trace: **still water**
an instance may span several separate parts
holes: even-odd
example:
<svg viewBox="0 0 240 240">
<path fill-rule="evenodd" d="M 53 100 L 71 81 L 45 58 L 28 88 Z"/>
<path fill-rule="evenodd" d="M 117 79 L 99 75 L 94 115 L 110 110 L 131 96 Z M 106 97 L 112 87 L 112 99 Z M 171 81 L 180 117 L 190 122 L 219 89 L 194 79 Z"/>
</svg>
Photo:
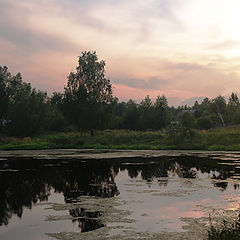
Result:
<svg viewBox="0 0 240 240">
<path fill-rule="evenodd" d="M 108 236 L 123 235 L 130 229 L 139 233 L 182 232 L 186 231 L 189 219 L 206 219 L 210 213 L 217 210 L 226 211 L 236 211 L 239 207 L 239 189 L 240 169 L 239 154 L 230 154 L 214 155 L 214 157 L 189 154 L 185 156 L 166 156 L 151 158 L 135 158 L 84 160 L 65 159 L 38 160 L 14 157 L 0 160 L 0 239 L 7 240 L 19 239 L 30 240 L 48 240 L 58 236 L 53 233 L 76 233 L 79 239 L 89 233 L 101 229 L 107 232 Z"/>
</svg>

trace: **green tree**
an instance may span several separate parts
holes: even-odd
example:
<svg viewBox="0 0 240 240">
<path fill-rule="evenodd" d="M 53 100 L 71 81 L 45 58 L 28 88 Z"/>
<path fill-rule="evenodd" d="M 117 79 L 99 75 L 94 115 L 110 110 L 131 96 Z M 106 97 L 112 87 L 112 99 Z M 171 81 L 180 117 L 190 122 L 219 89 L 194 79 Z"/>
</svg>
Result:
<svg viewBox="0 0 240 240">
<path fill-rule="evenodd" d="M 130 129 L 135 130 L 137 129 L 137 124 L 139 116 L 139 110 L 137 105 L 136 102 L 131 99 L 127 102 L 125 109 L 123 113 L 123 120 L 122 127 L 126 129 Z"/>
<path fill-rule="evenodd" d="M 206 129 L 206 130 L 211 128 L 212 126 L 213 128 L 213 124 L 210 117 L 208 116 L 204 116 L 197 119 L 197 124 L 200 130 L 201 129 Z"/>
<path fill-rule="evenodd" d="M 169 140 L 171 144 L 178 144 L 182 142 L 182 129 L 181 125 L 176 122 L 172 122 L 168 125 L 167 130 L 167 135 Z"/>
<path fill-rule="evenodd" d="M 156 100 L 154 104 L 154 128 L 157 129 L 165 128 L 169 123 L 170 119 L 170 116 L 168 104 L 166 96 L 162 95 L 163 96 L 157 96 Z"/>
<path fill-rule="evenodd" d="M 189 134 L 191 142 L 192 142 L 194 133 L 193 129 L 196 127 L 196 120 L 192 113 L 190 112 L 184 112 L 180 115 L 179 120 L 179 121 L 182 127 L 183 132 L 183 136 L 184 138 L 188 136 L 186 135 Z"/>
<path fill-rule="evenodd" d="M 6 119 L 6 114 L 7 116 L 9 102 L 13 97 L 14 96 L 17 89 L 23 84 L 21 75 L 22 74 L 18 73 L 14 76 L 9 72 L 7 67 L 5 66 L 0 66 L 0 131 L 2 128 L 2 121 Z"/>
<path fill-rule="evenodd" d="M 48 128 L 48 102 L 47 93 L 45 92 L 39 91 L 32 89 L 30 84 L 23 82 L 15 91 L 14 95 L 9 101 L 7 116 L 8 123 L 6 127 L 10 135 L 22 137 L 35 135 L 35 134 L 43 131 Z"/>
<path fill-rule="evenodd" d="M 11 77 L 11 74 L 8 72 L 8 68 L 6 66 L 2 67 L 0 65 L 0 121 L 2 120 L 7 111 L 8 99 L 6 88 L 6 86 L 8 82 Z"/>
<path fill-rule="evenodd" d="M 65 113 L 68 117 L 69 121 L 78 126 L 79 130 L 89 130 L 103 128 L 105 127 L 108 119 L 108 114 L 110 114 L 108 111 L 112 101 L 113 101 L 112 86 L 109 79 L 105 78 L 105 63 L 103 60 L 99 61 L 96 52 L 82 52 L 82 54 L 78 59 L 78 65 L 76 68 L 76 72 L 71 72 L 68 77 L 67 85 L 64 89 L 64 97 Z"/>
<path fill-rule="evenodd" d="M 209 98 L 204 98 L 202 102 L 200 104 L 196 101 L 193 107 L 194 112 L 194 116 L 195 118 L 206 117 L 208 114 L 209 116 L 209 108 L 210 110 L 211 100 L 210 102 Z"/>
<path fill-rule="evenodd" d="M 49 113 L 48 117 L 49 127 L 50 130 L 59 131 L 63 131 L 67 125 L 67 122 L 64 116 L 63 109 L 63 99 L 64 95 L 62 93 L 58 92 L 53 92 L 53 93 L 49 100 Z"/>
<path fill-rule="evenodd" d="M 232 93 L 228 100 L 227 109 L 227 115 L 229 123 L 233 124 L 233 122 L 234 124 L 236 119 L 235 115 L 239 115 L 237 114 L 236 113 L 238 109 L 239 109 L 240 105 L 239 99 L 236 93 Z"/>
<path fill-rule="evenodd" d="M 236 111 L 234 113 L 233 117 L 231 118 L 233 118 L 232 123 L 235 124 L 240 124 L 240 108 L 236 109 Z"/>
<path fill-rule="evenodd" d="M 148 94 L 141 102 L 139 105 L 139 117 L 137 123 L 137 128 L 141 130 L 150 129 L 152 129 L 154 124 L 154 115 L 153 117 L 154 112 L 152 100 L 150 98 Z"/>
<path fill-rule="evenodd" d="M 227 106 L 226 101 L 223 96 L 220 96 L 219 94 L 219 96 L 213 99 L 211 105 L 211 111 L 217 115 L 219 119 L 220 124 L 224 126 L 225 126 L 225 121 L 227 117 L 226 116 L 227 110 Z"/>
<path fill-rule="evenodd" d="M 232 107 L 233 108 L 238 108 L 240 103 L 239 104 L 239 99 L 237 95 L 237 93 L 232 93 L 228 100 L 228 105 Z"/>
</svg>

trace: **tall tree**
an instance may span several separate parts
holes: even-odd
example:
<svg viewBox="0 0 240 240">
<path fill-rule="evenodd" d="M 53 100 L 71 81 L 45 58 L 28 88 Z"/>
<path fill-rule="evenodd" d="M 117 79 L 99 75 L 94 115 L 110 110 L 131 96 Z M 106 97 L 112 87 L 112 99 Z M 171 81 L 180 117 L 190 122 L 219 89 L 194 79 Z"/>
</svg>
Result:
<svg viewBox="0 0 240 240">
<path fill-rule="evenodd" d="M 139 110 L 138 106 L 134 100 L 130 99 L 127 103 L 123 113 L 123 120 L 122 127 L 126 129 L 130 129 L 135 130 L 137 129 L 137 122 L 139 118 Z"/>
<path fill-rule="evenodd" d="M 213 99 L 212 102 L 211 107 L 212 111 L 216 113 L 218 115 L 220 122 L 224 127 L 225 125 L 225 121 L 227 106 L 226 101 L 223 96 L 219 95 L 219 96 Z"/>
<path fill-rule="evenodd" d="M 78 65 L 76 68 L 76 72 L 71 72 L 68 77 L 67 86 L 63 89 L 65 89 L 64 96 L 64 101 L 68 118 L 72 123 L 77 125 L 79 129 L 86 130 L 90 130 L 106 126 L 108 109 L 113 99 L 112 92 L 112 86 L 109 79 L 105 78 L 105 61 L 99 61 L 96 52 L 89 52 L 82 52 L 81 57 L 80 55 L 78 61 Z"/>
<path fill-rule="evenodd" d="M 237 93 L 232 93 L 228 100 L 227 109 L 227 113 L 228 121 L 232 124 L 236 122 L 236 118 L 238 118 L 239 113 L 237 113 L 237 111 L 239 108 L 240 104 L 239 99 L 237 95 Z"/>
<path fill-rule="evenodd" d="M 196 120 L 192 113 L 187 111 L 185 112 L 184 112 L 180 115 L 179 120 L 182 127 L 183 136 L 184 138 L 189 134 L 191 142 L 192 142 L 193 137 L 194 133 L 193 129 L 195 128 L 196 124 Z"/>
<path fill-rule="evenodd" d="M 157 96 L 156 100 L 154 104 L 155 115 L 154 120 L 154 125 L 155 129 L 160 129 L 166 127 L 169 123 L 170 119 L 170 115 L 169 110 L 168 103 L 167 99 L 165 95 L 161 95 L 163 96 Z"/>
<path fill-rule="evenodd" d="M 0 122 L 2 122 L 2 120 L 6 118 L 6 116 L 8 109 L 9 100 L 12 99 L 16 91 L 22 84 L 22 78 L 20 73 L 18 73 L 14 76 L 9 72 L 7 67 L 5 66 L 0 66 Z"/>
<path fill-rule="evenodd" d="M 154 112 L 153 103 L 148 94 L 141 102 L 139 106 L 139 113 L 140 115 L 137 124 L 137 128 L 141 130 L 150 129 L 152 129 L 154 124 Z"/>
<path fill-rule="evenodd" d="M 47 93 L 33 89 L 32 89 L 30 84 L 23 82 L 21 86 L 16 90 L 14 95 L 11 100 L 10 98 L 7 116 L 8 123 L 6 127 L 9 133 L 14 136 L 24 137 L 27 136 L 32 136 L 44 130 L 48 129 L 48 122 L 49 106 L 48 102 Z"/>
</svg>

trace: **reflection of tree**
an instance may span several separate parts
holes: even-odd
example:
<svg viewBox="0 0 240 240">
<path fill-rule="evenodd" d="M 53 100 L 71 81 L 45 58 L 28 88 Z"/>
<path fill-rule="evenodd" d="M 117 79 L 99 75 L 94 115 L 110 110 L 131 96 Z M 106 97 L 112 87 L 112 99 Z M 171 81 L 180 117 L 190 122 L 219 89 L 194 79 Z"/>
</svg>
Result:
<svg viewBox="0 0 240 240">
<path fill-rule="evenodd" d="M 70 214 L 73 218 L 73 222 L 77 221 L 79 222 L 79 226 L 81 230 L 81 232 L 86 232 L 94 230 L 105 226 L 106 225 L 102 222 L 101 217 L 104 214 L 100 211 L 90 211 L 83 208 L 76 208 L 74 209 L 70 209 L 69 212 Z"/>
<path fill-rule="evenodd" d="M 228 182 L 215 182 L 214 185 L 216 187 L 222 189 L 220 190 L 225 190 L 227 188 L 228 184 Z"/>
<path fill-rule="evenodd" d="M 103 198 L 108 197 L 113 197 L 119 194 L 116 184 L 114 180 L 116 173 L 112 167 L 112 166 L 106 163 L 93 162 L 95 163 L 85 164 L 80 167 L 82 168 L 75 168 L 71 171 L 67 172 L 67 178 L 62 181 L 58 189 L 54 184 L 54 188 L 59 192 L 63 192 L 66 201 L 69 202 L 76 200 L 79 196 L 83 195 L 101 197 Z"/>
<path fill-rule="evenodd" d="M 0 188 L 0 225 L 7 225 L 10 218 L 15 214 L 20 217 L 22 216 L 23 208 L 27 207 L 31 208 L 34 203 L 47 200 L 52 187 L 57 192 L 63 193 L 65 200 L 69 202 L 74 201 L 81 195 L 86 195 L 100 197 L 112 197 L 119 194 L 116 184 L 114 181 L 116 174 L 116 168 L 113 168 L 111 164 L 107 162 L 94 162 L 92 161 L 88 163 L 72 162 L 68 164 L 56 164 L 56 162 L 47 161 L 42 161 L 42 163 L 36 162 L 32 160 L 28 161 L 27 160 L 23 161 L 19 165 L 19 160 L 17 161 L 10 161 L 7 166 L 6 164 L 0 163 L 0 169 L 7 168 L 17 170 L 15 171 L 5 171 L 0 173 L 0 179 L 1 183 Z"/>
<path fill-rule="evenodd" d="M 179 157 L 173 160 L 169 160 L 169 158 L 164 157 L 166 158 L 161 158 L 157 160 L 155 159 L 154 159 L 152 164 L 149 164 L 150 160 L 145 161 L 144 165 L 141 159 L 142 164 L 135 164 L 124 165 L 124 166 L 128 171 L 128 175 L 133 178 L 138 176 L 139 172 L 141 175 L 142 179 L 147 181 L 148 182 L 152 182 L 155 178 L 159 180 L 158 181 L 160 185 L 162 184 L 166 185 L 167 181 L 167 179 L 162 180 L 161 178 L 167 178 L 169 175 L 169 173 L 173 173 L 178 175 L 179 177 L 184 178 L 196 178 L 197 172 L 196 165 L 196 161 L 192 161 L 188 159 Z M 123 166 L 121 170 L 124 170 Z"/>
<path fill-rule="evenodd" d="M 231 177 L 232 175 L 233 174 L 229 171 L 225 169 L 226 170 L 222 169 L 220 169 L 216 172 L 214 172 L 211 178 L 215 180 L 220 180 L 219 182 L 213 182 L 214 186 L 218 188 L 223 191 L 224 189 L 225 191 L 228 185 L 228 182 L 224 181 L 221 180 L 227 180 L 226 179 Z M 234 184 L 234 188 L 236 191 L 236 187 Z"/>
<path fill-rule="evenodd" d="M 19 172 L 13 173 L 5 172 L 0 175 L 0 183 L 1 181 L 0 190 L 0 225 L 4 224 L 7 225 L 9 220 L 12 216 L 12 214 L 16 214 L 20 218 L 22 215 L 24 207 L 31 207 L 34 202 L 35 204 L 38 200 L 42 201 L 47 200 L 50 193 L 50 186 L 46 183 L 42 182 L 41 178 L 38 178 L 38 174 L 34 173 L 24 172 Z"/>
<path fill-rule="evenodd" d="M 220 165 L 217 162 L 217 160 L 205 158 L 196 157 L 192 156 L 182 156 L 180 157 L 165 157 L 149 159 L 142 159 L 138 161 L 134 159 L 135 164 L 125 164 L 121 166 L 121 170 L 128 169 L 128 175 L 134 177 L 138 176 L 140 174 L 142 179 L 145 180 L 148 185 L 155 179 L 159 180 L 158 181 L 159 185 L 167 185 L 168 180 L 167 178 L 169 174 L 175 174 L 181 178 L 196 178 L 198 173 L 199 172 L 203 173 L 207 173 L 214 172 L 212 176 L 213 179 L 217 179 L 224 180 L 233 176 L 240 175 L 240 170 L 235 168 L 234 166 Z M 214 186 L 222 189 L 223 190 L 226 188 L 227 184 L 217 184 L 214 182 Z M 153 162 L 150 164 L 148 163 Z"/>
<path fill-rule="evenodd" d="M 175 173 L 181 178 L 196 178 L 197 172 L 197 171 L 190 166 L 189 165 L 185 165 L 179 162 L 176 162 L 173 167 L 172 170 Z"/>
<path fill-rule="evenodd" d="M 236 183 L 234 183 L 234 189 L 236 190 L 240 188 L 240 185 Z"/>
<path fill-rule="evenodd" d="M 141 173 L 141 175 L 144 180 L 151 181 L 155 178 L 168 177 L 168 162 L 163 161 L 157 164 L 153 164 L 149 165 L 149 164 L 143 166 Z"/>
<path fill-rule="evenodd" d="M 231 172 L 230 174 L 228 171 L 221 169 L 220 171 L 219 169 L 217 173 L 213 173 L 212 179 L 225 180 L 231 176 Z"/>
<path fill-rule="evenodd" d="M 131 178 L 137 178 L 138 174 L 139 174 L 139 170 L 138 167 L 137 167 L 133 165 L 131 166 L 129 166 L 128 169 L 128 176 Z"/>
</svg>

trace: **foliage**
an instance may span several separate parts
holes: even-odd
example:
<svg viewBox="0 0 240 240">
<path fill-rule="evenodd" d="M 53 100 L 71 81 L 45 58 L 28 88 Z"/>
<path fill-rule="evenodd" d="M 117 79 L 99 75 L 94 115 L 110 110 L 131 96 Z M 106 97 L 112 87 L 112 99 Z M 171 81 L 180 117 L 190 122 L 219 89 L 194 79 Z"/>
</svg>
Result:
<svg viewBox="0 0 240 240">
<path fill-rule="evenodd" d="M 230 115 L 232 118 L 232 123 L 235 124 L 240 124 L 240 108 L 238 108 L 234 111 L 235 112 Z"/>
<path fill-rule="evenodd" d="M 70 122 L 77 125 L 79 129 L 83 130 L 98 129 L 104 128 L 109 116 L 108 117 L 109 112 L 110 104 L 113 100 L 112 91 L 112 86 L 109 80 L 105 78 L 105 63 L 103 60 L 98 62 L 98 58 L 95 52 L 82 52 L 81 57 L 80 55 L 78 61 L 78 65 L 76 68 L 76 72 L 71 72 L 68 77 L 67 85 L 64 89 L 64 95 L 63 99 L 64 107 L 64 112 Z"/>
<path fill-rule="evenodd" d="M 212 222 L 210 228 L 210 229 L 208 232 L 208 239 L 211 240 L 238 240 L 240 239 L 240 235 L 239 222 L 229 223 L 226 222 L 226 220 L 224 220 L 221 227 L 218 228 L 212 225 Z"/>
<path fill-rule="evenodd" d="M 23 137 L 26 136 L 31 136 L 44 129 L 46 129 L 47 124 L 45 120 L 46 120 L 47 110 L 47 94 L 43 92 L 32 89 L 31 85 L 22 81 L 21 75 L 19 72 L 16 76 L 12 76 L 8 71 L 7 67 L 0 67 L 0 71 L 1 105 L 1 110 L 0 117 L 1 123 L 5 121 L 4 127 L 10 135 Z"/>
<path fill-rule="evenodd" d="M 149 95 L 147 95 L 144 100 L 142 100 L 139 106 L 139 118 L 138 118 L 136 123 L 137 125 L 137 129 L 143 130 L 144 129 L 152 129 L 154 124 L 154 112 L 152 100 L 150 99 Z"/>
<path fill-rule="evenodd" d="M 231 122 L 237 124 L 235 123 L 240 123 L 239 119 L 239 115 L 240 105 L 239 99 L 236 93 L 232 93 L 228 100 L 227 114 L 229 122 Z"/>
<path fill-rule="evenodd" d="M 184 112 L 180 115 L 179 120 L 183 128 L 190 129 L 191 129 L 195 128 L 196 124 L 196 121 L 192 113 L 188 112 Z"/>
<path fill-rule="evenodd" d="M 172 123 L 168 126 L 167 133 L 169 141 L 172 144 L 179 144 L 182 140 L 182 127 L 179 125 L 181 124 L 175 123 L 174 122 Z"/>
<path fill-rule="evenodd" d="M 137 128 L 137 123 L 139 116 L 139 112 L 137 104 L 132 100 L 131 99 L 127 102 L 125 110 L 123 113 L 122 120 L 122 125 L 121 127 L 125 129 L 129 129 L 136 130 Z"/>
<path fill-rule="evenodd" d="M 166 127 L 170 121 L 170 113 L 167 101 L 167 98 L 163 95 L 156 98 L 155 102 L 152 101 L 148 95 L 138 104 L 131 99 L 126 103 L 128 104 L 120 103 L 119 105 L 121 108 L 120 117 L 122 117 L 122 121 L 120 121 L 119 128 L 129 129 L 134 130 L 159 130 Z"/>
<path fill-rule="evenodd" d="M 170 118 L 170 114 L 169 110 L 168 103 L 166 96 L 165 95 L 159 96 L 161 95 L 157 96 L 156 100 L 154 104 L 155 111 L 154 118 L 154 129 L 158 129 L 157 130 L 164 128 L 169 124 Z"/>
<path fill-rule="evenodd" d="M 48 112 L 47 95 L 46 93 L 39 91 L 35 91 L 37 90 L 31 88 L 30 84 L 22 84 L 15 92 L 15 94 L 9 102 L 9 107 L 7 115 L 7 119 L 9 122 L 7 125 L 7 129 L 11 135 L 16 136 L 24 137 L 25 136 L 32 136 L 42 131 L 47 128 L 47 116 Z"/>
<path fill-rule="evenodd" d="M 187 111 L 185 112 L 184 112 L 180 115 L 179 119 L 180 127 L 181 125 L 182 135 L 183 139 L 187 138 L 189 133 L 189 135 L 191 142 L 192 142 L 194 134 L 193 128 L 194 129 L 196 125 L 196 120 L 192 113 L 191 113 Z"/>
<path fill-rule="evenodd" d="M 9 102 L 14 96 L 19 87 L 23 84 L 21 74 L 19 73 L 14 76 L 9 72 L 7 67 L 5 66 L 0 66 L 0 131 L 2 128 L 2 122 L 6 119 L 7 111 L 8 113 Z"/>
<path fill-rule="evenodd" d="M 213 125 L 213 124 L 210 117 L 208 116 L 202 116 L 204 117 L 199 117 L 197 121 L 197 126 L 201 129 L 210 129 Z"/>
</svg>

